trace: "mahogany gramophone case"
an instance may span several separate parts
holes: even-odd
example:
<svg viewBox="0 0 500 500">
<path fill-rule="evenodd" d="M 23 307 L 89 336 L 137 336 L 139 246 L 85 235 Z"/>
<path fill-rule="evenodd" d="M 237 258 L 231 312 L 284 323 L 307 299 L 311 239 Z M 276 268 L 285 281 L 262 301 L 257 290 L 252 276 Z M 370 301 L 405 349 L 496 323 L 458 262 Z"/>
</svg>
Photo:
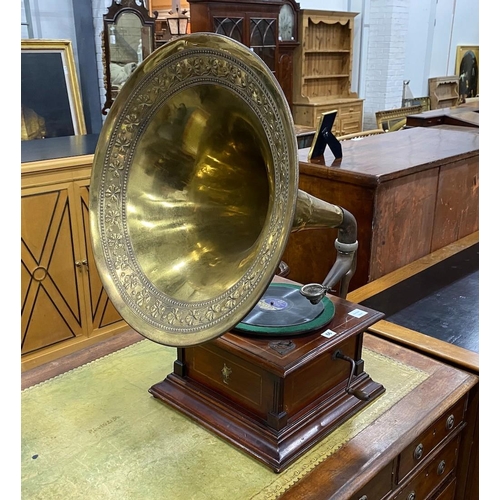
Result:
<svg viewBox="0 0 500 500">
<path fill-rule="evenodd" d="M 284 469 L 326 435 L 385 391 L 384 387 L 371 379 L 365 371 L 362 357 L 363 333 L 369 326 L 383 317 L 382 313 L 349 302 L 330 295 L 327 299 L 335 308 L 334 317 L 322 328 L 293 336 L 248 335 L 231 332 L 202 345 L 179 349 L 173 372 L 149 390 L 153 395 L 177 409 L 278 472 Z M 346 391 L 352 365 L 334 355 L 339 351 L 351 358 L 355 364 L 350 388 L 365 399 L 360 399 Z"/>
</svg>

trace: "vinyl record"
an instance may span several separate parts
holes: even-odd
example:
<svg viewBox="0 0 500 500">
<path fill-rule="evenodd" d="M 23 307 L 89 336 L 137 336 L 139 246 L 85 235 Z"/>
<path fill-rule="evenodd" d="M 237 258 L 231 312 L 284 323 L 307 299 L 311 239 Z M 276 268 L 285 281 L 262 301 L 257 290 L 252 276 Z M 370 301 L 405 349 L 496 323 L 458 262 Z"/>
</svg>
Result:
<svg viewBox="0 0 500 500">
<path fill-rule="evenodd" d="M 307 323 L 317 318 L 324 311 L 324 306 L 321 302 L 314 305 L 306 298 L 300 294 L 299 288 L 291 288 L 280 284 L 276 284 L 269 287 L 264 295 L 252 310 L 241 322 L 252 325 L 265 326 L 292 326 Z"/>
<path fill-rule="evenodd" d="M 334 305 L 326 296 L 319 304 L 313 304 L 300 293 L 300 287 L 292 284 L 281 284 L 273 283 L 268 288 L 258 303 L 242 321 L 235 327 L 235 331 L 244 333 L 264 335 L 293 335 L 308 332 L 322 327 L 332 319 L 334 312 Z"/>
</svg>

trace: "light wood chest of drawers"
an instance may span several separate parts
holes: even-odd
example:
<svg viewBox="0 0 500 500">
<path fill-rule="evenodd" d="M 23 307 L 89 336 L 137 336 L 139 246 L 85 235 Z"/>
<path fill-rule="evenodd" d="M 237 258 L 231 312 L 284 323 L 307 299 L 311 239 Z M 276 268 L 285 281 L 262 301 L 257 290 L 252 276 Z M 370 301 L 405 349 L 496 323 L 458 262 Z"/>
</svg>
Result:
<svg viewBox="0 0 500 500">
<path fill-rule="evenodd" d="M 340 136 L 362 131 L 363 107 L 363 100 L 358 98 L 346 99 L 333 100 L 327 103 L 312 103 L 294 104 L 293 111 L 294 122 L 299 125 L 317 127 L 318 120 L 322 113 L 337 110 L 337 116 L 334 123 L 333 129 L 335 136 Z"/>
</svg>

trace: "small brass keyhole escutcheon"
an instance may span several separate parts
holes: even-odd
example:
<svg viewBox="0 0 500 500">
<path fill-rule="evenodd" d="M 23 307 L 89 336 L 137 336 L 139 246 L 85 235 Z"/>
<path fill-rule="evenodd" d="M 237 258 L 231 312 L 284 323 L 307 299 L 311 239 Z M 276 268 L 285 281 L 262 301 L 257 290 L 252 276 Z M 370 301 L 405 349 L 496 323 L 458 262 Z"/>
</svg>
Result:
<svg viewBox="0 0 500 500">
<path fill-rule="evenodd" d="M 221 371 L 222 375 L 223 383 L 228 385 L 229 383 L 229 378 L 232 372 L 231 368 L 229 367 L 224 363 L 223 369 Z"/>
</svg>

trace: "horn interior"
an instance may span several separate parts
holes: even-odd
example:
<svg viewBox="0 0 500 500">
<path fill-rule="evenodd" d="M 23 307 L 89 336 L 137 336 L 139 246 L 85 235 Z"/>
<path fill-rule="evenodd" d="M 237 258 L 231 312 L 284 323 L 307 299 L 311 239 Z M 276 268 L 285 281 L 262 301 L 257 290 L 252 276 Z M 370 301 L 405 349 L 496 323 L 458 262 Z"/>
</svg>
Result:
<svg viewBox="0 0 500 500">
<path fill-rule="evenodd" d="M 266 222 L 273 190 L 268 167 L 272 160 L 268 142 L 258 118 L 239 97 L 229 90 L 216 85 L 205 84 L 182 90 L 170 98 L 157 112 L 146 126 L 137 146 L 128 182 L 126 209 L 130 240 L 139 265 L 155 287 L 175 300 L 184 301 L 200 301 L 213 299 L 232 286 L 244 275 L 255 260 L 260 238 L 265 234 Z"/>
</svg>

